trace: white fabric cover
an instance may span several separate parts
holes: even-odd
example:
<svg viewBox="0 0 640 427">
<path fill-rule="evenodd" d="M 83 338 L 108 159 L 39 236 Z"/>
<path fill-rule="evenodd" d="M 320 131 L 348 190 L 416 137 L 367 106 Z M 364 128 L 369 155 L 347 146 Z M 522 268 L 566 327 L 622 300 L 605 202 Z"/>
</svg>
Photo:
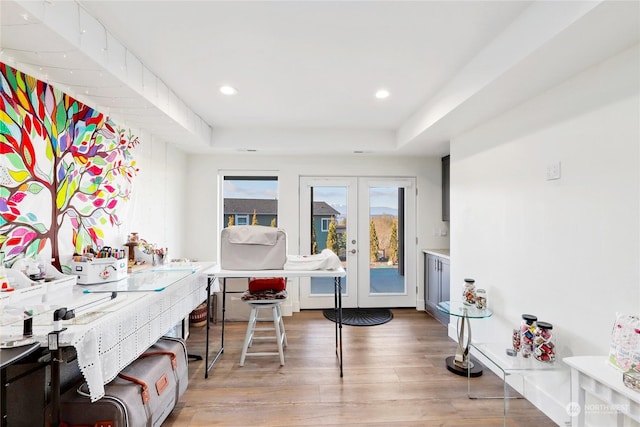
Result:
<svg viewBox="0 0 640 427">
<path fill-rule="evenodd" d="M 277 243 L 278 229 L 273 227 L 259 226 L 234 226 L 227 229 L 229 242 L 235 244 L 244 244 L 267 245 L 272 246 Z"/>
<path fill-rule="evenodd" d="M 283 229 L 257 225 L 225 227 L 221 232 L 220 257 L 222 269 L 231 270 L 281 270 L 286 262 L 287 244 L 287 236 Z"/>
<path fill-rule="evenodd" d="M 334 252 L 329 249 L 323 249 L 320 254 L 310 255 L 287 255 L 287 260 L 284 266 L 284 270 L 338 270 L 341 266 L 341 262 L 338 256 Z"/>
</svg>

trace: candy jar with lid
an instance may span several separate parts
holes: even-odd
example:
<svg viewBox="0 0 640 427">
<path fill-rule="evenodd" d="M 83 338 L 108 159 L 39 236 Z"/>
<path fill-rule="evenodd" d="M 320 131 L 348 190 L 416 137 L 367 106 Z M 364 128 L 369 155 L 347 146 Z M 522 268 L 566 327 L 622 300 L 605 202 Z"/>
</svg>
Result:
<svg viewBox="0 0 640 427">
<path fill-rule="evenodd" d="M 527 358 L 533 353 L 534 349 L 534 340 L 536 327 L 537 317 L 534 315 L 527 314 L 523 314 L 520 328 L 521 336 L 521 352 L 523 357 Z"/>
<path fill-rule="evenodd" d="M 468 304 L 466 305 L 471 305 L 475 304 L 476 300 L 476 294 L 475 281 L 474 279 L 466 278 L 464 279 L 463 296 L 463 303 Z"/>
<path fill-rule="evenodd" d="M 555 361 L 555 342 L 552 331 L 553 325 L 547 322 L 539 321 L 537 324 L 534 334 L 534 357 L 538 360 L 544 362 L 551 362 Z"/>
</svg>

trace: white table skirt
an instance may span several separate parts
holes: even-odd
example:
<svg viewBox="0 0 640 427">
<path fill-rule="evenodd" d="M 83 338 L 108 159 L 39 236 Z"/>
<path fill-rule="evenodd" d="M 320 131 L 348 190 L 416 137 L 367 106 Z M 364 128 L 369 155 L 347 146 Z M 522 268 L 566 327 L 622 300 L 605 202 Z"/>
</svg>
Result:
<svg viewBox="0 0 640 427">
<path fill-rule="evenodd" d="M 176 324 L 189 315 L 191 311 L 206 299 L 206 275 L 194 274 L 161 292 L 153 292 L 138 298 L 132 303 L 117 311 L 110 313 L 99 320 L 79 329 L 70 329 L 68 333 L 60 333 L 61 345 L 67 342 L 77 350 L 79 367 L 88 385 L 92 401 L 96 401 L 104 395 L 104 385 L 114 379 L 122 369 L 131 363 Z"/>
<path fill-rule="evenodd" d="M 95 310 L 97 319 L 81 324 L 82 316 L 75 322 L 62 322 L 67 329 L 59 333 L 59 346 L 72 346 L 76 349 L 80 371 L 87 382 L 92 402 L 104 396 L 104 385 L 114 379 L 122 369 L 132 362 L 172 328 L 188 316 L 193 309 L 206 300 L 207 294 L 206 290 L 209 273 L 216 265 L 212 263 L 203 263 L 195 266 L 195 271 L 185 271 L 183 277 L 161 291 L 154 292 L 118 293 L 124 298 L 120 304 L 116 300 L 113 308 L 108 307 L 103 310 L 99 307 Z M 135 274 L 154 274 L 144 272 Z"/>
</svg>

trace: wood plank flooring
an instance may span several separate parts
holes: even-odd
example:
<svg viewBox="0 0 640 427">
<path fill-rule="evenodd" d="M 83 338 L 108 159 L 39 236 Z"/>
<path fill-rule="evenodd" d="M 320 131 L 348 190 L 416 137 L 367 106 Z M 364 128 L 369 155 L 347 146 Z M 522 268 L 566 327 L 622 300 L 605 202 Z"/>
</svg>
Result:
<svg viewBox="0 0 640 427">
<path fill-rule="evenodd" d="M 163 427 L 235 426 L 376 426 L 503 426 L 503 404 L 501 399 L 471 400 L 467 398 L 467 378 L 449 373 L 445 366 L 445 357 L 454 354 L 456 345 L 447 335 L 445 327 L 426 313 L 410 309 L 393 309 L 394 319 L 387 324 L 370 327 L 343 326 L 344 377 L 340 379 L 338 364 L 335 354 L 335 324 L 324 318 L 321 310 L 304 311 L 285 318 L 288 345 L 285 350 L 286 366 L 280 366 L 278 356 L 248 357 L 243 368 L 238 365 L 247 322 L 227 322 L 225 329 L 225 353 L 211 371 L 208 379 L 204 379 L 204 361 L 190 361 L 189 366 L 189 387 Z M 508 426 L 555 426 L 553 422 L 525 399 L 509 401 Z M 473 388 L 494 395 L 502 395 L 502 381 L 486 369 L 484 375 L 473 379 Z M 191 354 L 204 354 L 205 327 L 193 328 L 187 346 Z M 211 329 L 212 348 L 220 345 L 220 322 Z M 275 348 L 275 342 L 253 344 L 259 346 Z"/>
</svg>

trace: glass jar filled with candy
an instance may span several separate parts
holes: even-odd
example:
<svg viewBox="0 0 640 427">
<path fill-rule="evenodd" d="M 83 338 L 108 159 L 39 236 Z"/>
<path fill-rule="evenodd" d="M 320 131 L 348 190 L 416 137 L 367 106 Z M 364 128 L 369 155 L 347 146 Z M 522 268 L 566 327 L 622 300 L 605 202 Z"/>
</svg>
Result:
<svg viewBox="0 0 640 427">
<path fill-rule="evenodd" d="M 487 293 L 485 289 L 479 288 L 476 291 L 476 307 L 479 309 L 486 309 L 487 307 Z"/>
<path fill-rule="evenodd" d="M 528 314 L 522 314 L 522 319 L 520 328 L 521 346 L 520 350 L 523 357 L 528 358 L 534 351 L 534 340 L 536 328 L 537 316 Z"/>
<path fill-rule="evenodd" d="M 547 322 L 539 321 L 536 326 L 534 334 L 534 357 L 538 360 L 544 362 L 555 362 L 555 342 L 552 331 L 553 325 Z"/>
<path fill-rule="evenodd" d="M 474 279 L 466 278 L 464 279 L 463 296 L 463 303 L 470 305 L 474 305 L 476 302 L 476 294 L 475 281 Z"/>
<path fill-rule="evenodd" d="M 513 328 L 512 333 L 512 345 L 513 355 L 517 355 L 517 353 L 519 353 L 521 349 L 521 333 L 520 328 Z"/>
</svg>

